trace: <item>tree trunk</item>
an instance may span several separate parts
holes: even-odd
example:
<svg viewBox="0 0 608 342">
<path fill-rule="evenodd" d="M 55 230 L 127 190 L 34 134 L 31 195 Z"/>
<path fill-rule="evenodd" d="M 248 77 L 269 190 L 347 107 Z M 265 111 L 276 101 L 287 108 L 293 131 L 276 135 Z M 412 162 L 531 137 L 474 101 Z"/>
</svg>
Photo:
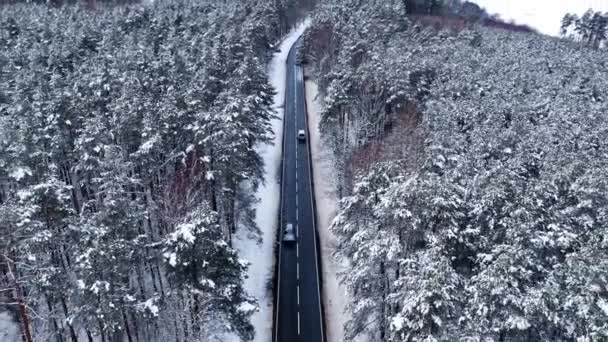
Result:
<svg viewBox="0 0 608 342">
<path fill-rule="evenodd" d="M 146 265 L 146 267 L 149 271 L 152 279 L 152 284 L 154 292 L 157 293 L 159 292 L 158 288 L 156 284 L 156 276 L 154 267 L 152 263 L 147 261 L 145 261 Z"/>
<path fill-rule="evenodd" d="M 135 340 L 138 342 L 140 341 L 139 334 L 139 329 L 135 315 L 131 314 L 131 319 L 133 326 L 133 331 L 135 336 Z"/>
<path fill-rule="evenodd" d="M 184 340 L 188 341 L 189 337 L 189 327 L 186 310 L 187 306 L 188 306 L 186 300 L 183 295 L 182 291 L 179 291 L 179 298 L 181 303 L 183 315 L 182 318 L 182 323 L 184 335 Z"/>
<path fill-rule="evenodd" d="M 32 336 L 30 330 L 30 325 L 29 316 L 27 312 L 27 306 L 25 300 L 23 296 L 23 291 L 20 284 L 18 282 L 15 275 L 17 272 L 16 266 L 15 266 L 13 261 L 7 258 L 6 266 L 7 265 L 8 274 L 14 288 L 15 297 L 18 305 L 21 327 L 22 339 L 26 342 L 33 342 Z"/>
<path fill-rule="evenodd" d="M 78 342 L 78 339 L 76 334 L 74 330 L 72 325 L 68 322 L 67 325 L 69 330 L 70 336 L 72 342 Z M 69 317 L 67 305 L 64 298 L 62 297 L 61 296 L 61 301 L 62 307 L 66 321 L 67 322 L 68 317 Z"/>
<path fill-rule="evenodd" d="M 73 203 L 77 213 L 80 213 L 82 208 L 83 198 L 79 180 L 77 173 L 71 170 L 69 171 L 70 177 L 70 182 L 72 186 L 73 198 Z"/>
<path fill-rule="evenodd" d="M 156 264 L 155 266 L 158 277 L 159 284 L 160 288 L 161 298 L 164 298 L 165 294 L 164 291 L 164 287 L 162 278 L 162 274 L 159 266 Z"/>
<path fill-rule="evenodd" d="M 106 342 L 106 339 L 104 330 L 104 326 L 101 320 L 98 321 L 100 334 L 101 342 Z"/>
<path fill-rule="evenodd" d="M 146 291 L 145 290 L 143 273 L 141 267 L 142 269 L 141 265 L 138 265 L 136 268 L 137 281 L 139 285 L 139 290 L 141 299 L 144 300 L 145 298 Z"/>
<path fill-rule="evenodd" d="M 49 312 L 49 316 L 52 316 L 51 321 L 53 328 L 55 336 L 56 341 L 59 342 L 64 342 L 63 335 L 60 331 L 56 320 L 54 314 L 54 310 L 49 296 L 48 295 L 44 297 L 46 297 L 46 301 Z"/>
<path fill-rule="evenodd" d="M 197 296 L 192 296 L 191 306 L 190 311 L 191 309 L 191 321 L 192 327 L 193 337 L 199 337 L 199 334 L 200 330 L 198 321 L 199 305 L 199 301 Z"/>
<path fill-rule="evenodd" d="M 381 314 L 380 323 L 380 340 L 385 342 L 386 338 L 386 332 L 387 328 L 386 319 L 386 299 L 387 295 L 386 282 L 386 273 L 384 261 L 380 263 L 381 287 L 381 291 L 382 299 L 380 305 L 380 316 Z"/>
<path fill-rule="evenodd" d="M 125 312 L 123 308 L 122 313 L 125 328 L 125 332 L 127 336 L 128 342 L 133 342 L 129 325 L 126 313 Z"/>
<path fill-rule="evenodd" d="M 174 320 L 175 338 L 175 342 L 180 342 L 179 334 L 179 330 L 177 321 L 177 317 L 175 316 L 174 315 Z"/>
</svg>

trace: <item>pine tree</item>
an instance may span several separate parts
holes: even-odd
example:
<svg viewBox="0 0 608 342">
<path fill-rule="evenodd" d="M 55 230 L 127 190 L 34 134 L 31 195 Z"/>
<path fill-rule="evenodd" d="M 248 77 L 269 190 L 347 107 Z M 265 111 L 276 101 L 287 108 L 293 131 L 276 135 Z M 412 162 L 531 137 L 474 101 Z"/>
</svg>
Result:
<svg viewBox="0 0 608 342">
<path fill-rule="evenodd" d="M 238 258 L 236 254 L 223 239 L 216 215 L 206 204 L 193 209 L 168 237 L 163 243 L 163 257 L 167 265 L 169 278 L 177 287 L 192 296 L 194 301 L 193 317 L 197 317 L 195 325 L 203 323 L 203 327 L 208 325 L 209 313 L 225 318 L 229 324 L 226 330 L 237 332 L 239 336 L 245 340 L 253 339 L 253 327 L 248 320 L 253 301 L 245 296 L 240 279 L 246 267 Z M 207 334 L 204 327 L 200 333 Z"/>
</svg>

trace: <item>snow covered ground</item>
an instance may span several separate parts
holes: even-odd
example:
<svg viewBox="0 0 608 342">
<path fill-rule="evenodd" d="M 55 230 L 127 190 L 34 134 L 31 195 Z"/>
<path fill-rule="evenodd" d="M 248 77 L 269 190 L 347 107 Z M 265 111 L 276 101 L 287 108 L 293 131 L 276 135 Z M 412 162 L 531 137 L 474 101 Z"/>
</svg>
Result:
<svg viewBox="0 0 608 342">
<path fill-rule="evenodd" d="M 19 326 L 15 323 L 7 312 L 0 312 L 0 342 L 13 342 L 19 340 Z"/>
<path fill-rule="evenodd" d="M 272 289 L 267 285 L 271 284 L 274 267 L 274 249 L 278 219 L 280 188 L 278 173 L 280 169 L 282 147 L 283 119 L 283 109 L 285 93 L 286 71 L 286 63 L 289 50 L 310 23 L 305 21 L 287 35 L 280 45 L 279 50 L 275 55 L 270 63 L 268 72 L 270 81 L 276 91 L 274 102 L 278 118 L 272 121 L 275 137 L 272 145 L 259 146 L 258 150 L 265 163 L 265 184 L 261 185 L 257 191 L 256 196 L 260 201 L 256 204 L 256 222 L 262 233 L 262 242 L 258 243 L 257 237 L 249 236 L 248 229 L 239 229 L 234 239 L 233 244 L 238 251 L 240 258 L 247 260 L 250 264 L 244 284 L 248 294 L 256 298 L 259 304 L 259 311 L 252 316 L 252 323 L 257 331 L 254 341 L 267 342 L 272 340 L 273 312 Z"/>
<path fill-rule="evenodd" d="M 326 334 L 328 342 L 338 342 L 343 340 L 343 325 L 346 320 L 345 311 L 347 294 L 345 287 L 338 282 L 338 273 L 345 269 L 346 265 L 339 262 L 333 256 L 336 240 L 329 227 L 339 208 L 336 186 L 333 182 L 335 173 L 333 166 L 333 157 L 331 151 L 322 142 L 318 128 L 319 114 L 322 107 L 318 94 L 316 82 L 306 80 L 306 99 L 308 114 L 308 120 L 313 167 L 313 172 L 318 219 L 317 227 L 320 235 L 323 275 L 323 301 L 325 310 Z"/>
</svg>

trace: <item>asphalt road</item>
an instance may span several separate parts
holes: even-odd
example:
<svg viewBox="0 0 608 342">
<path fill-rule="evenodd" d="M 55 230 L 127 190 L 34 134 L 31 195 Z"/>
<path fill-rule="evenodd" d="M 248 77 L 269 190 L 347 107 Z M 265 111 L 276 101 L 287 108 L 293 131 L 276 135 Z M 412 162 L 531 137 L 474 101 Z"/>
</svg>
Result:
<svg viewBox="0 0 608 342">
<path fill-rule="evenodd" d="M 286 98 L 284 120 L 284 149 L 282 177 L 281 202 L 281 230 L 290 222 L 296 227 L 297 239 L 295 243 L 280 242 L 277 305 L 275 320 L 274 341 L 279 342 L 324 342 L 322 310 L 321 312 L 319 277 L 320 270 L 317 258 L 317 248 L 315 236 L 315 229 L 310 168 L 310 158 L 308 146 L 308 136 L 303 75 L 303 69 L 296 64 L 296 51 L 299 41 L 291 49 L 288 57 L 287 66 Z M 306 142 L 297 141 L 297 132 L 301 128 L 307 132 Z"/>
</svg>

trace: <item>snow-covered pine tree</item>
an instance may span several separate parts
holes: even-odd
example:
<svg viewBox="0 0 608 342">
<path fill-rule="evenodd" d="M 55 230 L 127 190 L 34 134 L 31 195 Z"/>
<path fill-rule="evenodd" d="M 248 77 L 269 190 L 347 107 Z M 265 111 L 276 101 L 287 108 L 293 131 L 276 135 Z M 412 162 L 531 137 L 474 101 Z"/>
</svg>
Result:
<svg viewBox="0 0 608 342">
<path fill-rule="evenodd" d="M 242 288 L 241 279 L 246 266 L 223 239 L 217 214 L 211 210 L 205 202 L 191 210 L 176 227 L 175 231 L 166 237 L 162 249 L 163 257 L 167 266 L 167 276 L 170 282 L 176 286 L 177 291 L 183 291 L 185 295 L 191 298 L 192 322 L 192 329 L 195 337 L 206 339 L 210 338 L 214 329 L 223 329 L 236 333 L 245 340 L 253 339 L 253 327 L 248 320 L 249 315 L 254 307 L 252 300 L 247 297 Z"/>
</svg>

